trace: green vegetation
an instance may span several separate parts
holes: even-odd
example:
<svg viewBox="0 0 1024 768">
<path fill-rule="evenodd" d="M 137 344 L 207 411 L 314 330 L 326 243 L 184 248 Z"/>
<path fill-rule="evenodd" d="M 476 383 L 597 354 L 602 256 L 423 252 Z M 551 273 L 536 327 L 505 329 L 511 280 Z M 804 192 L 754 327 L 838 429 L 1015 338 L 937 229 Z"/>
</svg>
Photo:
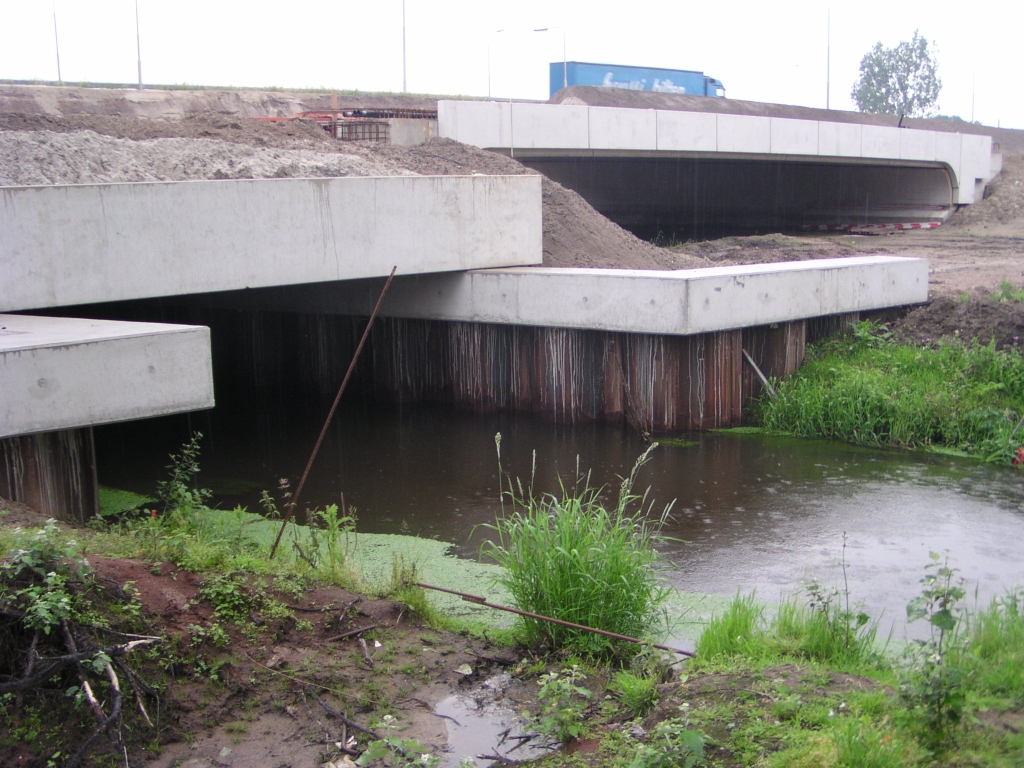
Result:
<svg viewBox="0 0 1024 768">
<path fill-rule="evenodd" d="M 608 687 L 622 701 L 619 708 L 591 705 L 584 713 L 583 735 L 599 742 L 584 761 L 561 753 L 540 760 L 541 767 L 584 766 L 607 768 L 651 768 L 659 766 L 755 766 L 767 768 L 927 768 L 931 766 L 1021 766 L 1024 738 L 1020 725 L 1024 707 L 1024 590 L 1014 590 L 983 608 L 967 611 L 962 582 L 947 558 L 933 553 L 922 578 L 920 596 L 907 605 L 908 620 L 926 622 L 932 631 L 926 639 L 895 650 L 879 644 L 863 613 L 851 607 L 847 592 L 809 585 L 806 604 L 786 600 L 773 616 L 751 596 L 738 595 L 710 624 L 697 645 L 698 658 L 682 669 L 678 684 L 662 687 L 654 710 L 632 711 L 621 694 L 626 673 L 614 673 Z M 630 716 L 647 731 L 617 725 Z"/>
<path fill-rule="evenodd" d="M 1013 435 L 1024 404 L 1024 357 L 1015 351 L 997 351 L 993 345 L 942 343 L 936 349 L 897 343 L 882 329 L 870 323 L 860 323 L 851 336 L 835 336 L 810 348 L 804 365 L 789 379 L 776 383 L 778 398 L 762 398 L 755 407 L 757 415 L 767 431 L 792 434 L 802 437 L 830 437 L 861 444 L 917 448 L 934 446 L 958 450 L 999 463 L 1012 464 L 1024 439 L 1024 430 Z"/>
<path fill-rule="evenodd" d="M 875 655 L 876 632 L 863 612 L 852 613 L 838 607 L 835 602 L 818 603 L 812 598 L 810 605 L 802 605 L 792 598 L 784 600 L 770 619 L 766 619 L 764 608 L 753 595 L 743 596 L 738 595 L 723 614 L 711 621 L 695 647 L 699 659 L 709 661 L 733 657 L 743 657 L 764 662 L 776 662 L 786 659 L 821 662 L 846 667 L 866 662 Z"/>
<path fill-rule="evenodd" d="M 993 301 L 1002 302 L 1014 302 L 1019 303 L 1024 302 L 1024 286 L 1016 287 L 1008 280 L 1005 280 L 1001 283 L 999 291 L 990 293 L 989 296 Z"/>
<path fill-rule="evenodd" d="M 623 707 L 631 717 L 643 717 L 656 705 L 658 698 L 657 686 L 658 679 L 649 675 L 639 676 L 633 672 L 619 671 L 615 676 L 613 689 L 618 693 Z"/>
<path fill-rule="evenodd" d="M 861 112 L 887 114 L 914 117 L 930 117 L 933 113 L 942 85 L 937 73 L 937 60 L 928 42 L 916 29 L 911 41 L 902 41 L 894 48 L 886 48 L 879 41 L 861 59 L 858 78 L 851 92 L 851 97 Z"/>
<path fill-rule="evenodd" d="M 654 444 L 639 458 L 629 476 L 622 481 L 616 505 L 609 510 L 601 500 L 602 490 L 589 487 L 589 477 L 582 478 L 571 490 L 563 485 L 561 495 L 535 496 L 531 485 L 525 492 L 520 482 L 517 492 L 511 482 L 505 496 L 511 503 L 511 511 L 491 527 L 498 541 L 485 544 L 482 552 L 503 568 L 498 578 L 521 610 L 637 638 L 648 637 L 665 628 L 664 604 L 670 593 L 657 576 L 658 555 L 654 547 L 671 505 L 651 523 L 646 498 L 631 494 L 637 473 L 658 443 Z M 571 647 L 596 656 L 625 651 L 623 644 L 608 638 L 533 619 L 522 620 L 528 643 L 548 642 L 555 648 Z M 500 434 L 496 438 L 500 465 Z"/>
<path fill-rule="evenodd" d="M 554 737 L 562 742 L 568 742 L 580 736 L 584 729 L 584 714 L 585 706 L 593 697 L 593 693 L 582 684 L 587 678 L 578 665 L 573 665 L 559 672 L 554 670 L 540 677 L 538 698 L 541 704 L 541 711 L 537 721 L 537 727 L 540 733 Z"/>
</svg>

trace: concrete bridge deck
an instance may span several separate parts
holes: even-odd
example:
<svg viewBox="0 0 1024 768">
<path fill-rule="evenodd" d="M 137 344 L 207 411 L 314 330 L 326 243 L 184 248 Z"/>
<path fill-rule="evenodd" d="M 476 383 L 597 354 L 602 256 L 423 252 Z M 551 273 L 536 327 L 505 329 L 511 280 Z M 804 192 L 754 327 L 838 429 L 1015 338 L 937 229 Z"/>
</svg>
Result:
<svg viewBox="0 0 1024 768">
<path fill-rule="evenodd" d="M 541 263 L 541 179 L 522 176 L 408 177 L 199 181 L 0 188 L 0 312 L 290 284 L 386 276 L 395 264 L 402 275 Z"/>
<path fill-rule="evenodd" d="M 928 265 L 926 259 L 884 256 L 858 257 L 668 271 L 526 267 L 489 269 L 442 275 L 404 276 L 396 278 L 380 314 L 398 318 L 675 335 L 692 335 L 926 302 L 928 293 Z M 363 316 L 370 314 L 380 290 L 380 280 L 362 280 L 197 297 L 203 305 Z"/>
<path fill-rule="evenodd" d="M 671 234 L 699 236 L 718 227 L 765 230 L 841 224 L 940 223 L 958 207 L 981 199 L 986 183 L 1001 167 L 989 136 L 832 121 L 720 113 L 553 104 L 441 101 L 439 105 L 439 136 L 508 154 L 577 192 L 607 217 L 641 235 Z"/>
</svg>

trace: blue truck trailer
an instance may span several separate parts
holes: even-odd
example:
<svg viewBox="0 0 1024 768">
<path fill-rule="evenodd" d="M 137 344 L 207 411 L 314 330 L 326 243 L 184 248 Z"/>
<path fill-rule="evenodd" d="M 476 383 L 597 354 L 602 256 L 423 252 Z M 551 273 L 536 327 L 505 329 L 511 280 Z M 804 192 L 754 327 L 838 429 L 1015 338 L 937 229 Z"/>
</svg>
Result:
<svg viewBox="0 0 1024 768">
<path fill-rule="evenodd" d="M 725 97 L 725 89 L 721 81 L 707 76 L 702 72 L 695 71 L 640 67 L 568 61 L 564 62 L 554 62 L 550 64 L 550 90 L 552 96 L 563 87 L 563 83 L 569 86 L 591 86 L 717 97 Z"/>
</svg>

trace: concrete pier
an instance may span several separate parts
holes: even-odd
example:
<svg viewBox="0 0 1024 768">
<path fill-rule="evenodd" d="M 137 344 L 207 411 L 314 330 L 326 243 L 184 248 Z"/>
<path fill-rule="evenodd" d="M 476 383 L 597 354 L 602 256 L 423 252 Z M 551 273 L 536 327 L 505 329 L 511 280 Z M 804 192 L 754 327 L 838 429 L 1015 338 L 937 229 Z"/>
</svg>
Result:
<svg viewBox="0 0 1024 768">
<path fill-rule="evenodd" d="M 745 350 L 767 376 L 786 377 L 801 363 L 807 341 L 852 321 L 863 311 L 927 300 L 927 264 L 924 260 L 881 256 L 667 272 L 653 271 L 522 268 L 480 270 L 462 274 L 410 277 L 394 282 L 372 337 L 372 365 L 360 369 L 360 384 L 385 400 L 445 402 L 476 411 L 509 410 L 531 412 L 556 422 L 625 421 L 650 434 L 738 426 L 744 402 L 760 393 L 762 384 L 744 360 Z M 227 307 L 259 313 L 302 313 L 305 386 L 329 394 L 335 376 L 319 374 L 331 367 L 322 361 L 345 359 L 379 291 L 379 281 L 373 280 L 194 297 L 189 306 L 218 308 L 208 321 L 235 323 L 221 314 Z M 260 360 L 284 359 L 280 352 L 261 350 Z M 231 336 L 248 331 L 232 327 Z"/>
<path fill-rule="evenodd" d="M 214 407 L 209 329 L 202 327 L 0 314 L 0 496 L 28 504 L 45 515 L 81 523 L 98 513 L 96 468 L 91 425 L 158 416 Z"/>
</svg>

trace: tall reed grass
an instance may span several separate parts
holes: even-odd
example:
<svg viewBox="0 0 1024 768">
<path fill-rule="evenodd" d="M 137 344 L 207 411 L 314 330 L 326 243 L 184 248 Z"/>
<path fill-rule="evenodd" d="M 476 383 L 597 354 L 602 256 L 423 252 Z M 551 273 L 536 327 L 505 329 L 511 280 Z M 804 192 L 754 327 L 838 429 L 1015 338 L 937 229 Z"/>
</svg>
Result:
<svg viewBox="0 0 1024 768">
<path fill-rule="evenodd" d="M 601 501 L 602 489 L 591 488 L 588 475 L 570 488 L 563 485 L 560 494 L 535 495 L 531 487 L 514 489 L 512 482 L 502 496 L 511 506 L 491 528 L 496 540 L 485 544 L 481 552 L 503 568 L 498 581 L 509 590 L 518 609 L 642 639 L 663 631 L 667 622 L 664 605 L 669 593 L 657 574 L 659 556 L 655 548 L 672 505 L 653 518 L 645 497 L 631 493 L 637 473 L 657 444 L 653 444 L 638 460 L 629 476 L 623 480 L 616 503 L 609 508 Z M 622 644 L 600 636 L 532 619 L 522 620 L 528 642 L 548 642 L 555 648 L 567 647 L 600 657 L 625 650 Z M 497 439 L 500 465 L 500 434 Z"/>
<path fill-rule="evenodd" d="M 1024 357 L 1015 351 L 997 351 L 993 345 L 943 343 L 933 349 L 894 342 L 880 327 L 862 322 L 851 336 L 835 336 L 811 348 L 804 364 L 791 378 L 778 383 L 776 399 L 763 398 L 755 408 L 763 426 L 769 431 L 808 437 L 829 437 L 861 444 L 906 447 L 940 446 L 971 453 L 999 463 L 1011 463 L 1024 439 L 1024 429 L 1017 432 L 1012 443 L 1010 437 L 1024 410 Z"/>
</svg>

